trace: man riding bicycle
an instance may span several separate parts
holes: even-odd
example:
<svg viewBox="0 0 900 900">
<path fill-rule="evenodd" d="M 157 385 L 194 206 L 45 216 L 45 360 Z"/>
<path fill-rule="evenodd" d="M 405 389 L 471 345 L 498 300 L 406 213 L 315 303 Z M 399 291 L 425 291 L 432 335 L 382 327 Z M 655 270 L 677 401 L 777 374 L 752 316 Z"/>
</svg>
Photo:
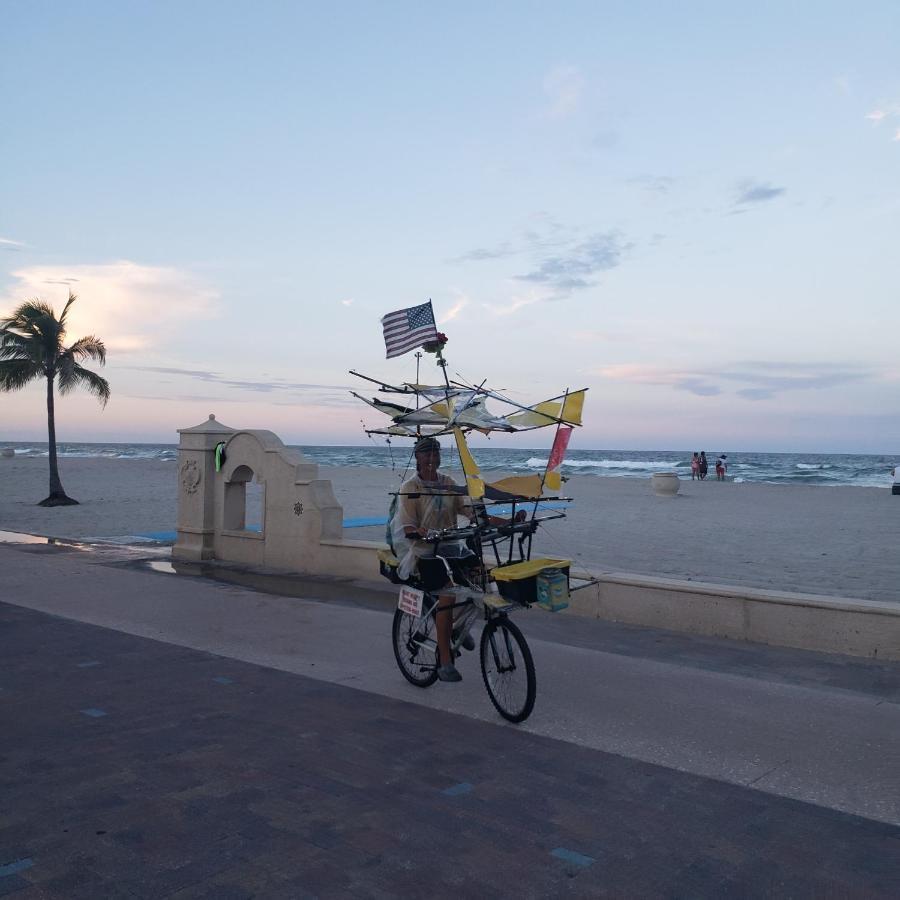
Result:
<svg viewBox="0 0 900 900">
<path fill-rule="evenodd" d="M 423 541 L 428 533 L 456 527 L 460 516 L 474 520 L 474 511 L 465 490 L 448 476 L 438 473 L 441 460 L 441 446 L 434 437 L 423 437 L 415 444 L 416 475 L 402 485 L 397 510 L 391 525 L 395 553 L 400 560 L 399 575 L 405 579 L 416 569 L 423 590 L 437 592 L 453 584 L 468 584 L 468 574 L 479 562 L 478 557 L 460 540 L 443 541 L 437 544 Z M 441 681 L 458 682 L 463 678 L 452 661 L 451 648 L 453 593 L 439 593 L 436 619 L 436 634 L 439 654 L 437 674 Z M 462 645 L 469 650 L 474 649 L 474 641 L 468 636 Z M 492 524 L 505 524 L 508 520 L 489 517 Z M 520 511 L 516 517 L 517 522 L 525 519 L 525 511 Z"/>
</svg>

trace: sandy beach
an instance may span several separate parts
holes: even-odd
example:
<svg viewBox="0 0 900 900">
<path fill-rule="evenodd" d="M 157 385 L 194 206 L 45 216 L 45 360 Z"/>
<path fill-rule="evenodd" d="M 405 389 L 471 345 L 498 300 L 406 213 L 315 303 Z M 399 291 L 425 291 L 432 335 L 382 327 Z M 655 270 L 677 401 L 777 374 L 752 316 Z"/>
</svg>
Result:
<svg viewBox="0 0 900 900">
<path fill-rule="evenodd" d="M 564 489 L 575 501 L 566 519 L 548 523 L 536 536 L 535 554 L 564 555 L 593 572 L 625 572 L 772 589 L 900 602 L 900 498 L 878 488 L 799 486 L 682 481 L 680 494 L 674 500 L 654 496 L 648 479 L 573 477 Z M 81 505 L 47 510 L 35 504 L 47 494 L 48 471 L 46 458 L 0 459 L 0 530 L 73 538 L 103 538 L 174 530 L 176 515 L 176 464 L 172 462 L 70 458 L 60 461 L 61 476 L 67 492 Z M 389 491 L 397 489 L 399 476 L 386 469 L 319 467 L 320 478 L 331 479 L 346 518 L 386 515 Z M 382 540 L 383 527 L 346 529 L 346 537 L 361 540 Z"/>
</svg>

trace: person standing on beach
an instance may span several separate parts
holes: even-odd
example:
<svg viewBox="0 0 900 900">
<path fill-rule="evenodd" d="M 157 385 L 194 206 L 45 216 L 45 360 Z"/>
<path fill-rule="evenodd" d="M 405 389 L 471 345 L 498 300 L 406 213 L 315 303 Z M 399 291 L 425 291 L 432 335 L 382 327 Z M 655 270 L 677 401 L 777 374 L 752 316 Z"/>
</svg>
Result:
<svg viewBox="0 0 900 900">
<path fill-rule="evenodd" d="M 717 480 L 724 481 L 727 470 L 727 455 L 723 453 L 717 458 L 715 468 Z"/>
<path fill-rule="evenodd" d="M 705 480 L 708 473 L 708 461 L 704 450 L 700 452 L 699 467 L 699 474 L 700 480 Z"/>
<path fill-rule="evenodd" d="M 900 495 L 900 466 L 892 467 L 891 474 L 893 479 L 892 490 L 892 495 Z"/>
<path fill-rule="evenodd" d="M 694 452 L 692 457 L 691 464 L 691 472 L 692 480 L 699 479 L 700 467 L 700 462 L 698 453 Z"/>
</svg>

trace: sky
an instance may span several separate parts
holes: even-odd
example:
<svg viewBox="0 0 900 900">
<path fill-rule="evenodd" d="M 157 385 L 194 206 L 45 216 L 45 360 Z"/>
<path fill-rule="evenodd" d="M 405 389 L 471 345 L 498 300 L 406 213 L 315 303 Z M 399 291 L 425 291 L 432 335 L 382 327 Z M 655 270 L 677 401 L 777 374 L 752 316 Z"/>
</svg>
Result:
<svg viewBox="0 0 900 900">
<path fill-rule="evenodd" d="M 503 390 L 524 405 L 587 386 L 584 425 L 570 445 L 584 449 L 676 449 L 706 446 L 735 450 L 900 453 L 900 56 L 900 7 L 894 0 L 847 3 L 460 2 L 443 6 L 407 2 L 29 2 L 0 4 L 0 316 L 36 296 L 61 308 L 70 289 L 77 294 L 68 337 L 95 334 L 106 342 L 112 398 L 105 409 L 83 392 L 56 404 L 59 440 L 176 442 L 176 430 L 215 416 L 235 428 L 269 428 L 290 444 L 365 444 L 382 418 L 347 392 L 367 389 L 350 368 L 392 383 L 415 379 L 414 355 L 386 361 L 379 319 L 386 313 L 432 299 L 451 376 Z M 0 440 L 46 440 L 44 387 L 0 395 Z M 541 448 L 553 440 L 548 430 L 493 442 Z M 421 380 L 441 378 L 426 355 Z"/>
</svg>

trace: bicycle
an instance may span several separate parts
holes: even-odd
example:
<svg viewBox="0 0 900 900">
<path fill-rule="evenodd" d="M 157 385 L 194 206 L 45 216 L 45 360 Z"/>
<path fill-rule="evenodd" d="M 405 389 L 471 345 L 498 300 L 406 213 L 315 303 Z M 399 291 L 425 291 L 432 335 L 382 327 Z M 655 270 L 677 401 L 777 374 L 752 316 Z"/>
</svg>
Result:
<svg viewBox="0 0 900 900">
<path fill-rule="evenodd" d="M 474 583 L 429 592 L 413 578 L 405 582 L 396 573 L 396 557 L 382 558 L 382 573 L 395 583 L 404 584 L 393 620 L 392 635 L 395 658 L 404 677 L 416 687 L 428 688 L 438 679 L 438 651 L 436 635 L 436 615 L 459 610 L 453 625 L 451 647 L 452 658 L 457 658 L 476 621 L 483 617 L 485 622 L 479 646 L 480 666 L 485 687 L 493 705 L 504 719 L 514 723 L 521 723 L 532 713 L 536 696 L 536 674 L 532 653 L 521 630 L 509 617 L 510 613 L 532 605 L 527 598 L 510 599 L 491 589 L 496 584 L 482 565 Z M 475 528 L 455 528 L 429 534 L 425 539 L 438 545 L 443 540 L 471 537 L 477 533 Z M 495 529 L 503 537 L 516 532 L 528 534 L 534 531 L 534 523 L 523 523 Z M 454 602 L 438 611 L 438 593 L 454 595 Z M 558 562 L 553 560 L 526 561 L 537 572 L 542 564 Z M 490 539 L 484 529 L 480 529 L 480 537 Z"/>
</svg>

